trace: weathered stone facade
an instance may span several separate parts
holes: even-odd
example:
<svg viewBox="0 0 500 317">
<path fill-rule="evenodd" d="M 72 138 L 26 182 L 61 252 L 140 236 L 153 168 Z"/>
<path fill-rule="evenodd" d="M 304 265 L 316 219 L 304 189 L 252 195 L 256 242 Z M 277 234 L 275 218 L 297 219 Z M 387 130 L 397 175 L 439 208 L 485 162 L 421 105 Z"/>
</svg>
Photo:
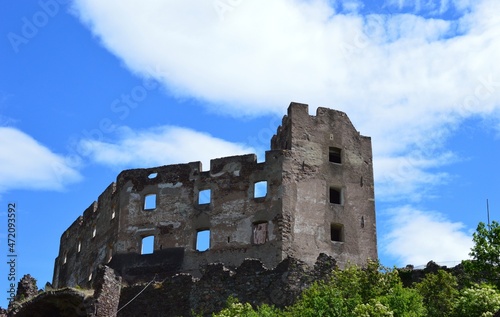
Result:
<svg viewBox="0 0 500 317">
<path fill-rule="evenodd" d="M 341 268 L 347 263 L 362 264 L 377 257 L 371 138 L 360 135 L 344 112 L 319 107 L 315 116 L 308 115 L 308 105 L 292 103 L 271 141 L 271 150 L 267 151 L 264 162 L 258 162 L 254 154 L 212 159 L 209 170 L 203 170 L 200 162 L 127 170 L 120 173 L 117 178 L 99 197 L 62 235 L 59 255 L 55 261 L 53 284 L 55 288 L 80 286 L 86 288 L 93 286 L 99 265 L 105 264 L 112 268 L 121 276 L 123 285 L 149 282 L 154 276 L 158 280 L 170 280 L 174 284 L 186 277 L 177 274 L 188 274 L 194 278 L 204 277 L 202 269 L 211 263 L 221 263 L 228 268 L 238 268 L 248 258 L 258 259 L 265 267 L 274 268 L 287 259 L 296 259 L 312 268 L 321 253 L 332 256 Z M 148 238 L 153 240 L 153 252 L 148 254 L 142 250 Z M 206 249 L 200 246 L 201 233 L 208 235 L 209 245 Z"/>
</svg>

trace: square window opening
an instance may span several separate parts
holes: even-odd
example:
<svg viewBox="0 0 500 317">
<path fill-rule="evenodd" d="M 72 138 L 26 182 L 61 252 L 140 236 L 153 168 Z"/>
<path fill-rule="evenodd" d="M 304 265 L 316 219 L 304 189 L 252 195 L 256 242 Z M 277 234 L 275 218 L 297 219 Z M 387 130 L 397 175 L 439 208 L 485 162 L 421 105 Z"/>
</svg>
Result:
<svg viewBox="0 0 500 317">
<path fill-rule="evenodd" d="M 259 198 L 266 197 L 267 195 L 267 185 L 268 185 L 267 181 L 260 181 L 255 183 L 254 184 L 254 198 Z"/>
<path fill-rule="evenodd" d="M 329 149 L 329 161 L 333 163 L 341 164 L 342 163 L 341 156 L 341 148 L 331 147 Z"/>
<path fill-rule="evenodd" d="M 211 190 L 209 189 L 205 189 L 207 190 L 201 190 L 198 195 L 198 204 L 200 205 L 205 204 L 209 204 L 211 201 Z"/>
<path fill-rule="evenodd" d="M 335 204 L 342 204 L 342 198 L 341 189 L 331 187 L 329 192 L 329 197 L 330 203 Z"/>
<path fill-rule="evenodd" d="M 151 210 L 156 209 L 157 201 L 157 195 L 155 194 L 149 194 L 144 197 L 144 210 Z"/>
<path fill-rule="evenodd" d="M 344 234 L 343 225 L 339 224 L 331 224 L 331 241 L 334 242 L 344 242 Z"/>
<path fill-rule="evenodd" d="M 196 250 L 201 252 L 206 251 L 210 249 L 210 230 L 208 229 L 197 230 L 196 245 Z"/>
<path fill-rule="evenodd" d="M 267 235 L 268 229 L 268 222 L 258 222 L 253 224 L 253 244 L 259 245 L 264 244 L 267 242 L 268 238 L 268 233 Z"/>
<path fill-rule="evenodd" d="M 152 234 L 151 236 L 147 236 L 142 238 L 141 245 L 141 255 L 148 254 L 152 254 L 154 250 L 154 237 Z"/>
</svg>

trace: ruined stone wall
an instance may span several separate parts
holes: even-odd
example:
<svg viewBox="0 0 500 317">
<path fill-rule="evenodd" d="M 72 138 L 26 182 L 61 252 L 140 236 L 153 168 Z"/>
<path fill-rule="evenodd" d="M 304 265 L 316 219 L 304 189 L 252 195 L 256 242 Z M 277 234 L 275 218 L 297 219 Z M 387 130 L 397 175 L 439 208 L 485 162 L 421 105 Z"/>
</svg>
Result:
<svg viewBox="0 0 500 317">
<path fill-rule="evenodd" d="M 325 108 L 318 108 L 315 117 L 308 114 L 308 106 L 303 104 L 291 104 L 277 135 L 272 138 L 271 149 L 280 149 L 286 146 L 290 147 L 283 164 L 283 217 L 289 219 L 291 236 L 284 243 L 285 252 L 290 256 L 299 258 L 312 265 L 320 251 L 335 257 L 341 267 L 348 262 L 363 265 L 368 258 L 377 259 L 372 155 L 370 138 L 359 134 L 345 113 Z"/>
<path fill-rule="evenodd" d="M 74 286 L 90 287 L 92 283 L 92 274 L 99 264 L 107 263 L 121 274 L 127 283 L 135 283 L 147 280 L 156 274 L 167 276 L 177 272 L 186 272 L 198 276 L 200 266 L 215 262 L 223 262 L 228 265 L 239 265 L 248 257 L 260 258 L 267 266 L 275 266 L 287 256 L 282 251 L 281 183 L 283 151 L 267 151 L 265 162 L 258 163 L 255 155 L 244 155 L 211 160 L 210 170 L 204 172 L 200 162 L 122 171 L 117 178 L 116 186 L 112 185 L 70 227 L 61 238 L 60 256 L 56 259 L 54 281 L 55 287 Z M 209 250 L 201 251 L 196 248 L 198 231 L 210 230 Z M 154 236 L 154 254 L 142 254 L 143 238 Z M 265 182 L 264 196 L 256 197 L 254 183 Z M 202 190 L 210 190 L 210 198 L 205 204 L 198 201 Z"/>
<path fill-rule="evenodd" d="M 121 274 L 125 285 L 149 281 L 155 276 L 164 278 L 180 272 L 201 276 L 200 268 L 208 263 L 221 262 L 228 266 L 238 266 L 247 258 L 258 258 L 268 267 L 274 267 L 288 256 L 299 259 L 312 266 L 318 255 L 323 252 L 335 257 L 341 267 L 346 263 L 364 264 L 367 258 L 377 259 L 371 139 L 358 133 L 345 113 L 320 107 L 314 116 L 308 115 L 308 105 L 293 102 L 271 142 L 271 150 L 266 152 L 265 161 L 259 163 L 254 154 L 212 159 L 208 170 L 203 170 L 200 162 L 127 170 L 120 173 L 115 184 L 111 184 L 99 198 L 68 229 L 61 238 L 60 252 L 55 264 L 54 287 L 74 286 L 91 287 L 98 264 L 107 264 Z M 209 233 L 209 247 L 205 249 L 198 246 L 199 232 Z M 143 250 L 146 239 L 154 239 L 153 252 L 149 254 Z M 264 184 L 264 195 L 258 196 L 256 184 Z M 204 194 L 210 199 L 203 201 Z"/>
<path fill-rule="evenodd" d="M 197 279 L 187 274 L 180 274 L 163 279 L 151 285 L 144 289 L 144 285 L 123 288 L 120 300 L 118 317 L 157 316 L 160 311 L 162 316 L 192 316 L 192 312 L 206 316 L 211 316 L 211 313 L 219 311 L 225 307 L 227 299 L 231 296 L 242 302 L 248 302 L 255 306 L 267 304 L 282 308 L 293 304 L 297 299 L 300 293 L 314 281 L 325 280 L 336 266 L 335 260 L 321 253 L 312 268 L 298 259 L 287 258 L 274 268 L 266 268 L 261 261 L 254 259 L 247 259 L 237 268 L 227 267 L 220 263 L 205 266 L 201 278 Z M 134 297 L 142 291 L 140 296 Z"/>
<path fill-rule="evenodd" d="M 59 255 L 55 261 L 53 284 L 56 288 L 71 286 L 91 287 L 91 283 L 99 264 L 108 263 L 112 256 L 114 247 L 117 242 L 118 222 L 120 216 L 117 209 L 118 203 L 118 199 L 116 191 L 116 185 L 113 183 L 100 195 L 97 201 L 93 202 L 75 222 L 61 235 Z"/>
</svg>

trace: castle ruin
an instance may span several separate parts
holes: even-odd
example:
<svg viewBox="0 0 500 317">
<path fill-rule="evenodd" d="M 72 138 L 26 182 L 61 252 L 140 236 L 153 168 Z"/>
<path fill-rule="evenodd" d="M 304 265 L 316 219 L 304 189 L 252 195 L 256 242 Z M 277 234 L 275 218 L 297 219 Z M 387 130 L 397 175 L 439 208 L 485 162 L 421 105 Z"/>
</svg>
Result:
<svg viewBox="0 0 500 317">
<path fill-rule="evenodd" d="M 122 171 L 117 178 L 61 236 L 59 254 L 55 261 L 53 284 L 54 288 L 71 287 L 91 287 L 99 266 L 104 264 L 114 269 L 122 278 L 122 283 L 130 285 L 151 280 L 155 276 L 166 278 L 182 272 L 199 278 L 202 274 L 201 268 L 211 263 L 221 263 L 229 267 L 238 267 L 248 258 L 259 259 L 266 267 L 273 268 L 287 258 L 299 259 L 312 267 L 321 253 L 334 257 L 340 267 L 350 263 L 363 265 L 367 259 L 377 259 L 374 192 L 371 139 L 357 132 L 345 113 L 327 108 L 318 108 L 315 116 L 309 116 L 307 104 L 292 103 L 271 141 L 271 150 L 267 151 L 264 162 L 258 162 L 254 154 L 211 159 L 210 170 L 203 170 L 201 163 L 196 162 Z M 143 248 L 147 242 L 152 244 L 152 253 Z M 201 246 L 201 240 L 207 240 L 208 246 Z"/>
</svg>

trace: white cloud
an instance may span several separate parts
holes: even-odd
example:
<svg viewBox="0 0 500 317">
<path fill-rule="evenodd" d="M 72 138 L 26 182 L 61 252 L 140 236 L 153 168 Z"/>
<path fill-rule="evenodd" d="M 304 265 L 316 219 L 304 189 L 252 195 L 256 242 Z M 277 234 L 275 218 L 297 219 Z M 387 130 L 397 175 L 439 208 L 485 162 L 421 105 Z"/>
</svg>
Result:
<svg viewBox="0 0 500 317">
<path fill-rule="evenodd" d="M 62 190 L 66 184 L 78 181 L 82 178 L 79 172 L 69 165 L 65 157 L 52 152 L 46 147 L 39 143 L 30 136 L 17 129 L 9 127 L 0 127 L 0 170 L 0 192 L 15 189 L 31 189 Z"/>
<path fill-rule="evenodd" d="M 381 234 L 382 245 L 384 245 L 382 252 L 398 259 L 398 265 L 403 266 L 409 264 L 418 265 L 424 265 L 431 260 L 435 262 L 455 262 L 454 264 L 462 260 L 469 258 L 468 254 L 473 245 L 471 234 L 465 230 L 465 226 L 461 223 L 457 222 L 451 222 L 438 213 L 418 210 L 408 206 L 401 207 L 392 209 L 388 212 L 391 218 L 389 232 Z"/>
<path fill-rule="evenodd" d="M 312 107 L 325 106 L 345 111 L 361 133 L 372 136 L 377 177 L 379 199 L 393 199 L 401 188 L 387 172 L 398 167 L 391 164 L 411 159 L 414 151 L 425 153 L 425 149 L 437 143 L 465 119 L 472 116 L 493 117 L 500 121 L 500 42 L 500 3 L 496 0 L 456 0 L 434 5 L 435 10 L 458 10 L 462 17 L 454 21 L 441 19 L 435 14 L 433 19 L 411 14 L 383 13 L 364 16 L 354 13 L 338 14 L 327 0 L 303 1 L 299 0 L 205 1 L 190 0 L 178 1 L 153 0 L 143 3 L 127 0 L 76 0 L 74 6 L 80 17 L 101 40 L 104 46 L 121 58 L 132 71 L 158 79 L 174 94 L 202 99 L 207 105 L 237 116 L 272 112 L 282 114 L 290 101 L 308 102 Z M 431 168 L 450 162 L 449 153 L 433 146 L 433 154 L 418 164 L 412 164 L 412 169 L 404 177 L 407 184 L 403 189 L 417 191 L 443 181 L 448 175 L 434 173 Z M 404 8 L 408 2 L 399 0 L 391 2 Z"/>
<path fill-rule="evenodd" d="M 170 126 L 163 126 L 137 132 L 125 127 L 120 128 L 120 139 L 112 143 L 85 139 L 80 142 L 80 153 L 84 153 L 96 162 L 107 165 L 120 168 L 126 167 L 131 168 L 147 167 L 191 162 L 196 161 L 202 161 L 204 171 L 210 169 L 210 159 L 228 156 L 254 153 L 254 149 L 213 137 L 207 134 L 180 127 Z"/>
</svg>

